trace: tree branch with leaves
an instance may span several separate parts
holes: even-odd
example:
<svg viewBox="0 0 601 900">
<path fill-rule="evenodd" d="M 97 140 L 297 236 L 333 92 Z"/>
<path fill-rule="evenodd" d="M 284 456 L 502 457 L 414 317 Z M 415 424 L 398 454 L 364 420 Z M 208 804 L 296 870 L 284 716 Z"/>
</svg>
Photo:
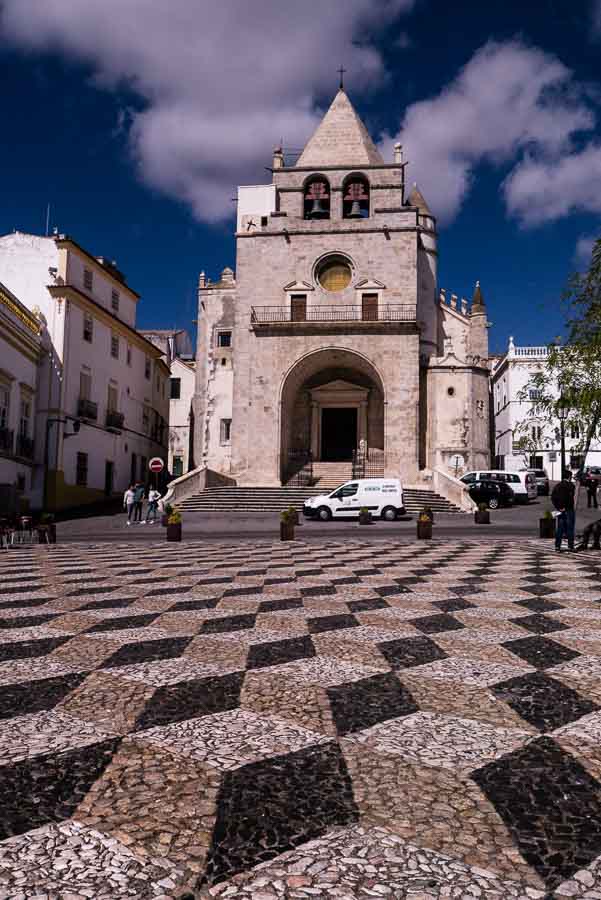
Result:
<svg viewBox="0 0 601 900">
<path fill-rule="evenodd" d="M 555 424 L 561 403 L 568 407 L 567 427 L 577 428 L 580 436 L 572 448 L 585 458 L 594 439 L 599 436 L 601 425 L 601 238 L 594 243 L 590 266 L 586 272 L 572 275 L 562 298 L 567 308 L 567 340 L 564 345 L 558 340 L 550 345 L 548 355 L 542 370 L 533 374 L 527 386 L 518 396 L 522 400 L 529 399 L 532 403 L 527 419 L 521 423 L 516 432 L 527 429 L 533 420 Z"/>
</svg>

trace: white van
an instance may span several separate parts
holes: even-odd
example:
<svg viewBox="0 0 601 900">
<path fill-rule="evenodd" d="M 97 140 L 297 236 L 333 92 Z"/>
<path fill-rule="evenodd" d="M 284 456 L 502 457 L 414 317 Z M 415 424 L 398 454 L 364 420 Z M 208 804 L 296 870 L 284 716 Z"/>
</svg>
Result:
<svg viewBox="0 0 601 900">
<path fill-rule="evenodd" d="M 530 471 L 525 471 L 512 472 L 504 470 L 492 470 L 467 472 L 460 480 L 464 483 L 469 485 L 479 481 L 505 481 L 512 489 L 514 493 L 516 503 L 526 503 L 538 497 L 538 489 L 535 475 Z"/>
<path fill-rule="evenodd" d="M 405 514 L 402 485 L 399 479 L 370 478 L 352 480 L 341 485 L 329 494 L 323 494 L 308 499 L 303 506 L 303 514 L 309 518 L 317 518 L 323 521 L 327 521 L 334 517 L 348 518 L 357 517 L 361 508 L 367 508 L 374 517 L 378 516 L 387 521 L 394 521 L 398 516 Z"/>
</svg>

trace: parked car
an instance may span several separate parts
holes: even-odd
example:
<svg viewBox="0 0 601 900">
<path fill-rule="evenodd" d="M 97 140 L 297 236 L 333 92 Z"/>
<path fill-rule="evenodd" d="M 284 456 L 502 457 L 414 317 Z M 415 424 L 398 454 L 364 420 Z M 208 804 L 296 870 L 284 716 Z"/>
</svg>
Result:
<svg viewBox="0 0 601 900">
<path fill-rule="evenodd" d="M 468 485 L 481 480 L 490 481 L 501 481 L 509 484 L 515 496 L 515 502 L 527 503 L 531 500 L 536 499 L 538 495 L 538 491 L 535 476 L 529 471 L 512 472 L 504 470 L 488 470 L 486 471 L 475 471 L 469 472 L 462 476 L 461 481 Z"/>
<path fill-rule="evenodd" d="M 548 475 L 546 469 L 532 469 L 531 472 L 535 478 L 539 495 L 549 495 L 550 484 Z"/>
<path fill-rule="evenodd" d="M 308 499 L 303 506 L 303 515 L 308 518 L 318 518 L 323 521 L 327 521 L 333 517 L 351 518 L 358 517 L 360 508 L 367 508 L 374 517 L 378 516 L 387 521 L 393 521 L 400 515 L 405 514 L 402 485 L 399 479 L 388 479 L 373 478 L 369 479 L 357 479 L 343 484 L 330 493 L 316 496 Z"/>
<path fill-rule="evenodd" d="M 515 497 L 514 492 L 510 486 L 505 481 L 493 480 L 479 480 L 470 484 L 468 488 L 468 492 L 472 500 L 477 503 L 486 503 L 490 509 L 496 509 L 502 506 L 509 506 L 513 504 Z"/>
</svg>

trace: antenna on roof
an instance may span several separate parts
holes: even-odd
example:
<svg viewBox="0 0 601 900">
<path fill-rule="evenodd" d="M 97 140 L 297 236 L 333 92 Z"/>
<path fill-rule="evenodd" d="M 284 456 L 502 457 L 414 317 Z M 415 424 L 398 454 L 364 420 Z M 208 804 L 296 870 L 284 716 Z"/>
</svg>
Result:
<svg viewBox="0 0 601 900">
<path fill-rule="evenodd" d="M 340 81 L 339 86 L 340 90 L 344 90 L 344 74 L 345 74 L 347 70 L 342 66 L 337 70 L 340 76 Z"/>
<path fill-rule="evenodd" d="M 47 204 L 46 219 L 45 235 L 46 237 L 50 234 L 49 233 L 50 212 L 51 208 L 50 203 Z"/>
</svg>

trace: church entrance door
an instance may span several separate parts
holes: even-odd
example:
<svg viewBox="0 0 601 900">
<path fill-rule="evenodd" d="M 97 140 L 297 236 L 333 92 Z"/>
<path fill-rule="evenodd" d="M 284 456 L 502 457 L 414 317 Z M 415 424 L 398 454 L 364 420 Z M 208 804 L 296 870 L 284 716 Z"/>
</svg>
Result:
<svg viewBox="0 0 601 900">
<path fill-rule="evenodd" d="M 350 461 L 357 446 L 357 408 L 347 408 L 325 407 L 322 409 L 321 436 L 322 440 L 321 457 L 323 461 Z"/>
</svg>

